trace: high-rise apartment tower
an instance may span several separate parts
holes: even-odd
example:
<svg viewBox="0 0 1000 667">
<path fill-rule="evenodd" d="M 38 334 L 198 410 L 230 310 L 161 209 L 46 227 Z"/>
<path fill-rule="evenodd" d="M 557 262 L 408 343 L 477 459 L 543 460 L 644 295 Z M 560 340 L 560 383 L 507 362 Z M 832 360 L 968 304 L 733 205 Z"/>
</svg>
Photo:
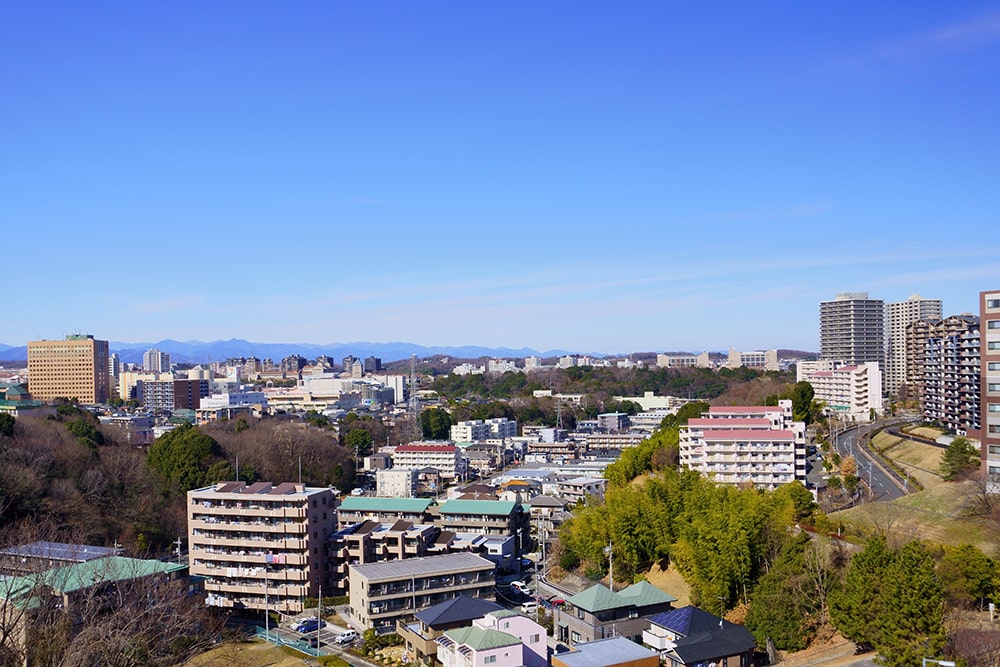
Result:
<svg viewBox="0 0 1000 667">
<path fill-rule="evenodd" d="M 820 302 L 820 359 L 844 361 L 848 364 L 862 364 L 868 362 L 878 362 L 883 370 L 885 366 L 885 306 L 882 300 L 870 299 L 867 293 L 841 293 L 833 300 Z"/>
<path fill-rule="evenodd" d="M 904 384 L 912 382 L 916 379 L 907 377 L 907 364 L 906 331 L 909 324 L 921 320 L 938 320 L 942 318 L 942 301 L 938 299 L 924 299 L 920 294 L 913 294 L 905 301 L 886 304 L 886 342 L 885 389 L 891 397 L 896 395 Z"/>
</svg>

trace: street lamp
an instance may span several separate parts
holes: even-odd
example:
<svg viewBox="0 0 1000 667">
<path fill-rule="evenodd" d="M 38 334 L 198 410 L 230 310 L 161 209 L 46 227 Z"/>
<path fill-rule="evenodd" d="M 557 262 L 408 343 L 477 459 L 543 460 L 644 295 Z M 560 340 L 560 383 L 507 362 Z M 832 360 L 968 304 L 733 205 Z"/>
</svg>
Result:
<svg viewBox="0 0 1000 667">
<path fill-rule="evenodd" d="M 926 658 L 922 658 L 922 667 L 927 667 L 928 664 L 936 664 L 942 667 L 956 667 L 956 662 L 949 660 L 942 660 Z"/>
</svg>

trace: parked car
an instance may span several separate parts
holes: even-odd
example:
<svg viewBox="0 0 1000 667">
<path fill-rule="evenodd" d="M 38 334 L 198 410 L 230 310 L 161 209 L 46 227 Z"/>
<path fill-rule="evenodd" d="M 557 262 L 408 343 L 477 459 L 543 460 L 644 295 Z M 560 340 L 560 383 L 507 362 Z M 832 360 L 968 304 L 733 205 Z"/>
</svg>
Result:
<svg viewBox="0 0 1000 667">
<path fill-rule="evenodd" d="M 338 644 L 349 644 L 356 640 L 359 636 L 356 630 L 350 629 L 338 635 L 335 641 Z"/>
<path fill-rule="evenodd" d="M 522 581 L 513 581 L 510 585 L 513 589 L 526 594 L 530 592 L 528 585 Z"/>
<path fill-rule="evenodd" d="M 538 608 L 538 602 L 532 601 L 522 603 L 520 610 L 522 614 L 527 615 L 533 615 L 537 612 Z"/>
<path fill-rule="evenodd" d="M 317 631 L 317 630 L 326 626 L 326 622 L 321 619 L 315 618 L 306 618 L 299 622 L 297 625 L 292 628 L 303 634 Z"/>
</svg>

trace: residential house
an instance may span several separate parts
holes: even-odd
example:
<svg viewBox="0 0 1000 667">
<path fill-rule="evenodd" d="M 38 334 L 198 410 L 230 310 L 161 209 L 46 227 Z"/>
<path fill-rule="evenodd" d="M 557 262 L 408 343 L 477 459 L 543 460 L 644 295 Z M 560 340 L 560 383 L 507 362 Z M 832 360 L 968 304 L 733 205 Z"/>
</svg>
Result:
<svg viewBox="0 0 1000 667">
<path fill-rule="evenodd" d="M 551 667 L 659 667 L 660 661 L 658 654 L 624 637 L 616 636 L 578 644 L 569 652 L 554 654 L 551 659 Z"/>
<path fill-rule="evenodd" d="M 576 644 L 619 635 L 640 642 L 643 631 L 649 628 L 648 616 L 670 610 L 675 598 L 644 580 L 615 592 L 601 584 L 597 584 L 569 598 L 563 609 L 559 611 L 556 620 L 557 635 L 559 640 Z"/>
<path fill-rule="evenodd" d="M 745 627 L 732 623 L 691 605 L 649 617 L 650 626 L 643 634 L 643 643 L 659 651 L 668 667 L 692 667 L 713 664 L 723 667 L 753 667 L 756 639 Z"/>
<path fill-rule="evenodd" d="M 488 613 L 503 610 L 502 606 L 495 602 L 466 595 L 460 595 L 415 613 L 412 622 L 397 621 L 396 632 L 404 641 L 406 650 L 415 665 L 434 665 L 437 658 L 438 645 L 435 640 L 442 635 L 445 631 L 468 626 L 474 620 Z"/>
<path fill-rule="evenodd" d="M 548 665 L 546 628 L 524 616 L 509 610 L 498 610 L 473 621 L 471 626 L 449 630 L 437 638 L 439 662 L 446 667 L 460 667 L 486 665 L 493 667 L 544 667 Z"/>
</svg>

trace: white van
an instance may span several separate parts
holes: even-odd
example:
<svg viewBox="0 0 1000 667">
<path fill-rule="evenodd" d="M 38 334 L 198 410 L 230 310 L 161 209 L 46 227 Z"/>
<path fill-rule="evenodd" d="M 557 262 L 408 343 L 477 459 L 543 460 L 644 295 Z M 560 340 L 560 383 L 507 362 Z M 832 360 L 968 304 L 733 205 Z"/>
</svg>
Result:
<svg viewBox="0 0 1000 667">
<path fill-rule="evenodd" d="M 522 614 L 527 615 L 533 615 L 537 613 L 538 607 L 538 602 L 532 601 L 522 603 L 520 610 Z"/>
</svg>

